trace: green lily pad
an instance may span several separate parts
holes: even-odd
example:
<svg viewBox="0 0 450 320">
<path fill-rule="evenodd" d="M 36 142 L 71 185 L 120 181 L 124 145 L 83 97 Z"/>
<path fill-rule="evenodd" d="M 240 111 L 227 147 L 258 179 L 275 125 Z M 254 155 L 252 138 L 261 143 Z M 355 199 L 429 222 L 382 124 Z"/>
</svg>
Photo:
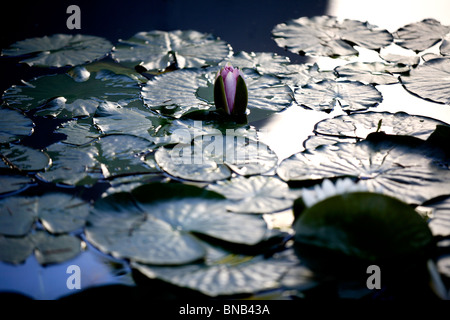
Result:
<svg viewBox="0 0 450 320">
<path fill-rule="evenodd" d="M 155 159 L 159 167 L 166 172 L 173 176 L 189 180 L 198 181 L 206 181 L 210 182 L 225 179 L 231 176 L 231 172 L 233 171 L 241 175 L 254 175 L 266 173 L 275 168 L 278 159 L 275 153 L 266 145 L 260 142 L 243 136 L 229 135 L 224 136 L 220 132 L 215 135 L 206 135 L 195 138 L 190 144 L 178 144 L 173 149 L 159 148 L 155 154 Z"/>
<path fill-rule="evenodd" d="M 280 258 L 275 257 L 265 258 L 262 256 L 247 256 L 234 254 L 223 250 L 216 247 L 208 246 L 206 261 L 203 263 L 169 267 L 163 266 L 152 266 L 133 262 L 132 267 L 151 279 L 159 279 L 181 287 L 189 288 L 200 292 L 211 297 L 235 295 L 236 294 L 248 294 L 279 287 L 281 277 L 295 264 Z"/>
<path fill-rule="evenodd" d="M 165 199 L 154 198 L 151 193 L 158 185 L 141 186 L 138 191 L 132 193 L 139 195 L 137 203 L 127 194 L 120 193 L 111 195 L 97 202 L 94 209 L 89 217 L 89 224 L 86 230 L 87 239 L 101 250 L 117 257 L 128 258 L 134 261 L 152 264 L 169 264 L 174 265 L 187 263 L 203 258 L 205 254 L 204 242 L 195 237 L 196 233 L 207 235 L 213 238 L 240 244 L 251 245 L 258 243 L 263 240 L 266 234 L 267 227 L 263 219 L 255 216 L 237 215 L 227 212 L 224 206 L 224 200 L 217 198 L 204 198 L 199 195 L 205 191 L 196 187 L 197 195 L 180 198 L 181 194 L 165 194 Z M 193 187 L 188 186 L 186 192 L 191 194 Z M 147 192 L 151 197 L 142 196 L 143 192 Z M 163 191 L 165 184 L 160 184 Z"/>
<path fill-rule="evenodd" d="M 404 75 L 400 77 L 401 81 L 406 89 L 410 92 L 422 98 L 436 102 L 446 104 L 450 104 L 450 59 L 442 58 L 430 60 L 410 71 L 410 75 Z"/>
<path fill-rule="evenodd" d="M 397 30 L 394 35 L 397 40 L 397 44 L 405 48 L 419 52 L 431 47 L 440 41 L 443 40 L 440 47 L 441 54 L 445 55 L 450 53 L 447 46 L 448 41 L 447 39 L 450 32 L 450 26 L 445 26 L 435 19 L 429 18 L 421 21 L 409 24 Z"/>
<path fill-rule="evenodd" d="M 61 140 L 63 143 L 76 146 L 80 146 L 85 145 L 99 138 L 100 136 L 99 130 L 97 130 L 93 123 L 93 119 L 91 117 L 87 118 L 81 118 L 76 120 L 72 120 L 65 122 L 56 129 L 54 133 L 67 135 L 65 139 Z"/>
<path fill-rule="evenodd" d="M 231 201 L 226 207 L 229 211 L 244 213 L 268 213 L 285 210 L 293 206 L 293 202 L 300 194 L 291 190 L 288 185 L 277 178 L 265 176 L 253 176 L 248 178 L 239 176 L 229 180 L 221 181 L 208 185 L 207 189 L 222 194 Z"/>
<path fill-rule="evenodd" d="M 18 175 L 17 175 L 4 174 L 0 175 L 0 194 L 4 194 L 24 189 L 29 186 L 34 182 L 34 179 L 30 177 Z"/>
<path fill-rule="evenodd" d="M 0 261 L 1 261 L 13 264 L 18 264 L 24 261 L 32 254 L 35 247 L 34 244 L 30 238 L 30 235 L 22 238 L 16 237 L 7 237 L 0 235 Z"/>
<path fill-rule="evenodd" d="M 316 16 L 311 18 L 305 17 L 290 20 L 285 23 L 278 24 L 272 29 L 272 34 L 277 45 L 297 54 L 306 55 L 331 56 L 329 57 L 354 55 L 359 54 L 357 50 L 352 47 L 355 45 L 369 49 L 377 50 L 390 44 L 394 38 L 387 30 L 383 30 L 364 22 L 346 19 L 340 22 L 335 17 L 327 16 Z"/>
<path fill-rule="evenodd" d="M 32 134 L 34 125 L 33 122 L 19 111 L 1 107 L 0 110 L 0 143 L 5 143 L 14 141 L 18 140 L 23 137 L 28 136 Z"/>
<path fill-rule="evenodd" d="M 369 190 L 379 190 L 410 204 L 420 204 L 427 200 L 447 193 L 450 186 L 450 171 L 439 167 L 439 158 L 433 159 L 433 155 L 429 156 L 424 148 L 392 143 L 387 141 L 373 142 L 365 140 L 357 143 L 341 143 L 333 145 L 327 145 L 308 152 L 298 153 L 283 161 L 277 169 L 277 173 L 284 181 L 304 181 L 312 179 L 319 179 L 343 177 L 349 176 L 359 179 L 361 183 L 366 184 Z"/>
<path fill-rule="evenodd" d="M 0 234 L 10 236 L 24 236 L 29 232 L 37 217 L 37 203 L 34 198 L 22 197 L 7 197 L 7 198 L 0 200 Z"/>
<path fill-rule="evenodd" d="M 31 66 L 56 67 L 60 67 L 68 65 L 72 66 L 87 63 L 104 57 L 109 53 L 113 46 L 109 41 L 103 38 L 95 36 L 75 34 L 77 35 L 59 34 L 54 34 L 56 35 L 32 38 L 16 42 L 10 48 L 2 50 L 2 55 L 9 56 L 19 56 L 29 54 L 36 54 L 31 57 L 20 61 Z"/>
<path fill-rule="evenodd" d="M 226 42 L 207 33 L 202 33 L 191 30 L 182 31 L 178 30 L 168 32 L 156 30 L 148 32 L 139 32 L 129 39 L 120 41 L 118 46 L 114 48 L 112 55 L 115 60 L 124 64 L 139 65 L 148 70 L 163 70 L 170 66 L 175 65 L 179 68 L 197 68 L 216 64 L 229 55 L 232 50 Z"/>
<path fill-rule="evenodd" d="M 181 70 L 163 74 L 149 81 L 142 89 L 142 96 L 145 104 L 154 111 L 177 118 L 194 111 L 205 110 L 214 110 L 213 85 L 216 69 L 208 71 L 198 70 Z M 291 90 L 288 86 L 282 84 L 278 78 L 270 75 L 259 75 L 254 70 L 244 70 L 248 92 L 248 110 L 250 110 L 250 117 L 259 110 L 266 111 L 271 113 L 283 110 L 291 104 L 293 100 L 293 94 Z"/>
<path fill-rule="evenodd" d="M 295 99 L 300 105 L 319 111 L 331 112 L 338 104 L 346 113 L 365 110 L 371 107 L 374 107 L 382 102 L 382 95 L 373 85 L 366 85 L 360 82 L 354 81 L 338 81 L 324 80 L 320 82 L 311 84 L 298 88 L 295 92 Z"/>
<path fill-rule="evenodd" d="M 3 98 L 10 106 L 16 107 L 26 111 L 38 108 L 35 115 L 46 116 L 51 116 L 60 118 L 89 116 L 94 114 L 101 101 L 108 101 L 122 103 L 124 104 L 137 99 L 139 95 L 139 87 L 136 81 L 124 75 L 117 75 L 109 71 L 102 70 L 90 76 L 88 80 L 82 82 L 78 82 L 66 74 L 48 75 L 39 77 L 18 86 L 14 85 L 5 91 Z"/>
<path fill-rule="evenodd" d="M 425 220 L 408 205 L 394 198 L 379 194 L 359 192 L 353 192 L 328 198 L 303 211 L 294 225 L 295 233 L 295 242 L 301 256 L 302 245 L 320 249 L 310 253 L 318 258 L 323 256 L 326 252 L 363 260 L 371 263 L 388 262 L 395 261 L 405 263 L 405 259 L 423 255 L 425 251 L 433 242 L 433 237 Z M 343 264 L 345 260 L 336 259 L 333 267 Z"/>
<path fill-rule="evenodd" d="M 400 66 L 392 64 L 387 64 L 380 62 L 355 62 L 340 66 L 334 69 L 337 73 L 339 77 L 343 77 L 349 80 L 354 81 L 359 81 L 367 84 L 384 85 L 397 83 L 399 82 L 398 77 L 393 74 L 396 73 L 403 73 L 409 71 L 409 67 L 404 66 Z"/>
<path fill-rule="evenodd" d="M 47 154 L 52 158 L 52 165 L 44 172 L 39 173 L 38 175 L 45 180 L 56 183 L 60 183 L 70 185 L 94 185 L 99 179 L 103 178 L 100 165 L 96 159 L 99 153 L 97 147 L 93 145 L 89 145 L 81 147 L 76 147 L 61 143 L 56 143 L 49 146 L 46 150 Z"/>
<path fill-rule="evenodd" d="M 45 153 L 39 150 L 34 149 L 30 147 L 19 145 L 12 145 L 8 146 L 4 145 L 0 147 L 0 154 L 8 163 L 8 165 L 3 162 L 0 163 L 0 168 L 7 167 L 11 165 L 18 169 L 22 171 L 38 171 L 43 170 L 50 165 L 50 160 L 49 156 Z"/>
</svg>

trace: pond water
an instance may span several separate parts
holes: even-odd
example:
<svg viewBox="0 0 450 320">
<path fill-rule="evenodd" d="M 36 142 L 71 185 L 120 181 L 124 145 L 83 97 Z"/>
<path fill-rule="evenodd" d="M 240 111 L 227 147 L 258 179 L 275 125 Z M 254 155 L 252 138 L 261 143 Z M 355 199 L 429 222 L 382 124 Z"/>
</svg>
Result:
<svg viewBox="0 0 450 320">
<path fill-rule="evenodd" d="M 321 71 L 331 71 L 350 62 L 383 62 L 376 51 L 358 47 L 359 57 L 340 58 L 301 56 L 279 47 L 271 37 L 271 32 L 275 25 L 304 16 L 309 17 L 325 15 L 336 16 L 338 20 L 351 19 L 368 22 L 392 32 L 405 25 L 427 18 L 436 18 L 443 25 L 450 25 L 450 5 L 448 1 L 375 1 L 371 3 L 347 0 L 311 1 L 230 1 L 223 2 L 199 1 L 147 1 L 128 3 L 101 1 L 80 3 L 82 20 L 80 31 L 68 30 L 66 26 L 66 1 L 55 4 L 33 4 L 17 13 L 16 8 L 3 10 L 2 15 L 13 15 L 15 19 L 2 19 L 2 30 L 11 30 L 1 35 L 2 50 L 8 47 L 15 41 L 59 33 L 74 34 L 79 33 L 103 37 L 116 44 L 118 39 L 128 39 L 138 32 L 154 30 L 195 30 L 214 34 L 231 45 L 234 52 L 272 52 L 288 57 L 293 64 L 316 63 Z M 135 282 L 129 263 L 125 260 L 114 258 L 93 246 L 82 233 L 83 251 L 73 259 L 59 263 L 42 266 L 33 253 L 23 263 L 15 264 L 0 262 L 0 292 L 16 292 L 35 299 L 55 299 L 76 292 L 68 288 L 66 281 L 68 277 L 67 266 L 76 265 L 81 268 L 81 289 L 108 284 L 121 284 L 133 286 Z M 293 155 L 305 150 L 304 141 L 313 134 L 316 124 L 323 120 L 347 115 L 344 107 L 338 104 L 329 113 L 294 105 L 268 117 L 252 121 L 248 124 L 259 132 L 260 141 L 266 144 L 276 154 L 279 163 Z M 410 93 L 400 83 L 376 85 L 383 98 L 382 102 L 364 110 L 370 112 L 405 112 L 409 114 L 431 118 L 450 124 L 450 112 L 449 105 L 426 100 Z M 12 85 L 18 85 L 22 79 L 28 81 L 41 74 L 66 73 L 67 69 L 32 67 L 19 63 L 19 58 L 0 57 L 1 75 L 0 89 L 4 91 Z M 42 182 L 23 191 L 7 194 L 4 198 L 17 194 L 33 195 L 58 190 L 79 195 L 86 200 L 96 200 L 108 188 L 108 183 L 96 183 L 91 189 L 80 186 L 73 188 Z M 64 120 L 48 119 L 34 116 L 35 128 L 33 134 L 23 139 L 23 144 L 38 149 L 44 149 L 60 138 L 52 133 Z M 272 219 L 279 218 L 278 225 L 285 226 L 292 222 L 291 210 L 287 210 Z M 439 54 L 439 42 L 424 53 Z M 41 230 L 47 228 L 38 223 L 37 229 Z M 390 49 L 393 53 L 398 49 L 392 45 Z M 71 233 L 81 235 L 80 229 Z M 155 181 L 162 179 L 155 174 Z"/>
</svg>

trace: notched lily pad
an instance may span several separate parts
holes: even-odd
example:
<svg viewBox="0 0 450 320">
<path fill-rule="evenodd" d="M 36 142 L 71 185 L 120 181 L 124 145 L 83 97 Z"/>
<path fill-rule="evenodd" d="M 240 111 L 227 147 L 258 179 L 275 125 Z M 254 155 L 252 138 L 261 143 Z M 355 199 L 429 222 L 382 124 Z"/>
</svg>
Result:
<svg viewBox="0 0 450 320">
<path fill-rule="evenodd" d="M 36 181 L 32 178 L 27 176 L 17 175 L 5 174 L 1 174 L 0 177 L 0 194 L 6 194 L 12 192 L 18 191 L 24 189 Z"/>
<path fill-rule="evenodd" d="M 431 47 L 440 41 L 443 40 L 443 41 L 440 47 L 440 51 L 442 55 L 450 55 L 450 49 L 448 45 L 448 39 L 450 32 L 450 26 L 445 26 L 435 19 L 429 18 L 421 21 L 409 24 L 397 30 L 394 34 L 397 44 L 405 48 L 419 52 Z"/>
<path fill-rule="evenodd" d="M 411 262 L 415 259 L 425 257 L 425 252 L 433 243 L 433 237 L 425 220 L 408 205 L 394 198 L 379 194 L 360 192 L 353 192 L 328 198 L 303 211 L 294 225 L 296 246 L 301 258 L 304 251 L 304 246 L 318 248 L 309 254 L 311 259 L 323 259 L 325 254 L 335 254 L 335 258 L 340 256 L 333 268 L 345 267 L 346 258 L 353 258 L 370 263 L 394 263 L 403 264 L 407 261 Z"/>
<path fill-rule="evenodd" d="M 148 32 L 140 32 L 136 34 L 131 38 L 127 40 L 120 40 L 119 45 L 114 48 L 112 55 L 115 60 L 124 64 L 138 65 L 148 70 L 163 70 L 172 65 L 178 68 L 197 68 L 216 64 L 229 55 L 231 51 L 230 46 L 224 41 L 210 34 L 189 30 L 184 31 L 178 30 L 168 32 L 156 30 Z"/>
<path fill-rule="evenodd" d="M 7 146 L 0 146 L 0 155 L 2 158 L 3 162 L 0 162 L 0 168 L 6 168 L 13 167 L 22 171 L 40 171 L 46 169 L 50 164 L 50 159 L 48 155 L 40 150 L 34 149 L 30 147 L 19 145 L 11 145 Z"/>
<path fill-rule="evenodd" d="M 229 180 L 219 181 L 214 184 L 210 184 L 206 189 L 222 194 L 231 201 L 226 207 L 229 211 L 244 213 L 268 213 L 285 210 L 293 206 L 293 200 L 299 196 L 299 192 L 295 192 L 289 189 L 288 185 L 277 178 L 265 176 L 253 176 L 248 178 L 240 176 Z"/>
<path fill-rule="evenodd" d="M 10 106 L 16 107 L 26 111 L 38 108 L 35 115 L 44 116 L 51 116 L 59 118 L 90 116 L 94 114 L 101 101 L 108 101 L 122 103 L 126 103 L 138 99 L 139 95 L 139 87 L 136 81 L 124 75 L 117 75 L 109 71 L 102 70 L 90 76 L 88 80 L 82 82 L 78 82 L 66 74 L 48 75 L 36 78 L 19 86 L 14 85 L 5 91 L 3 98 Z"/>
<path fill-rule="evenodd" d="M 247 68 L 253 69 L 257 70 L 259 74 L 272 74 L 277 75 L 284 72 L 290 61 L 288 57 L 277 55 L 279 54 L 268 52 L 248 52 L 242 51 L 219 63 L 219 66 L 225 66 L 226 63 L 230 63 L 234 66 L 239 66 L 240 69 Z"/>
<path fill-rule="evenodd" d="M 380 62 L 355 62 L 340 66 L 334 69 L 339 76 L 353 81 L 358 81 L 369 84 L 373 84 L 384 85 L 398 83 L 398 77 L 393 74 L 396 73 L 403 73 L 409 71 L 409 67 L 405 66 L 401 66 L 392 64 L 387 64 Z"/>
<path fill-rule="evenodd" d="M 26 63 L 31 66 L 54 67 L 71 66 L 78 65 L 102 58 L 109 53 L 113 46 L 108 40 L 97 36 L 83 35 L 56 34 L 51 36 L 37 37 L 24 40 L 12 44 L 10 48 L 2 50 L 2 55 L 9 56 L 18 56 L 32 54 L 32 56 L 21 60 L 22 63 Z"/>
<path fill-rule="evenodd" d="M 266 234 L 267 227 L 263 219 L 255 216 L 239 215 L 227 212 L 224 206 L 224 200 L 217 198 L 201 197 L 204 190 L 197 188 L 198 192 L 194 195 L 181 198 L 175 193 L 165 195 L 164 199 L 147 198 L 142 195 L 137 202 L 127 194 L 120 193 L 111 195 L 97 202 L 89 217 L 89 224 L 86 230 L 86 235 L 88 240 L 103 251 L 122 258 L 128 258 L 134 261 L 152 264 L 167 264 L 174 265 L 186 263 L 201 259 L 205 256 L 205 248 L 203 242 L 194 234 L 202 234 L 217 239 L 235 244 L 246 245 L 253 245 L 263 240 Z M 154 189 L 155 185 L 140 187 L 140 195 L 148 187 L 150 192 Z M 192 187 L 188 187 L 186 192 L 192 194 Z"/>
<path fill-rule="evenodd" d="M 88 118 L 81 118 L 76 120 L 72 120 L 65 122 L 55 130 L 55 134 L 63 134 L 67 137 L 60 141 L 66 144 L 77 146 L 85 145 L 99 138 L 101 133 L 94 126 L 92 118 Z"/>
<path fill-rule="evenodd" d="M 299 104 L 314 110 L 320 111 L 331 112 L 339 104 L 340 108 L 347 113 L 364 110 L 377 105 L 382 102 L 382 95 L 376 88 L 371 85 L 366 85 L 360 82 L 352 81 L 340 81 L 325 80 L 315 83 L 299 88 L 295 91 L 295 99 Z"/>
<path fill-rule="evenodd" d="M 442 58 L 430 60 L 410 71 L 410 75 L 404 75 L 400 77 L 401 81 L 406 89 L 410 92 L 422 98 L 436 102 L 446 104 L 450 104 L 450 59 Z"/>
<path fill-rule="evenodd" d="M 0 110 L 0 143 L 5 143 L 14 141 L 18 140 L 23 137 L 31 135 L 33 131 L 34 124 L 31 119 L 27 117 L 19 111 L 1 107 Z"/>
<path fill-rule="evenodd" d="M 303 17 L 291 20 L 285 23 L 276 25 L 272 30 L 272 34 L 277 45 L 290 51 L 302 55 L 309 55 L 328 56 L 332 57 L 339 56 L 357 55 L 358 51 L 352 46 L 357 45 L 364 48 L 377 50 L 390 44 L 393 39 L 392 35 L 387 31 L 378 28 L 365 22 L 347 19 L 340 22 L 334 17 L 328 16 L 316 16 L 311 18 L 307 17 Z"/>
</svg>

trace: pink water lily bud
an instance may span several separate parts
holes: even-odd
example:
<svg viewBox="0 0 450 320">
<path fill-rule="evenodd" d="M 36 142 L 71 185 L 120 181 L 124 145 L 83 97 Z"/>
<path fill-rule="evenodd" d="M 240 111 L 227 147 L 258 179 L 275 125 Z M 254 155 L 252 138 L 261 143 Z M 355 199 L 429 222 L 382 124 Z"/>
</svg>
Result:
<svg viewBox="0 0 450 320">
<path fill-rule="evenodd" d="M 240 69 L 233 67 L 229 62 L 217 73 L 214 85 L 214 98 L 216 109 L 229 115 L 236 116 L 244 115 L 245 114 L 248 101 L 248 94 L 244 74 Z"/>
</svg>

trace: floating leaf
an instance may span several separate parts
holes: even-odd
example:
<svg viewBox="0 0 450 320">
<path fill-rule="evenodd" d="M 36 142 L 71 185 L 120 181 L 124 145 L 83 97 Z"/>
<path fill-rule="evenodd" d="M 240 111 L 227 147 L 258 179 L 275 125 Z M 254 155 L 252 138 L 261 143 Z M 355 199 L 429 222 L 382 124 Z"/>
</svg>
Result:
<svg viewBox="0 0 450 320">
<path fill-rule="evenodd" d="M 292 207 L 294 199 L 299 196 L 298 192 L 294 192 L 290 190 L 287 184 L 274 177 L 260 176 L 254 176 L 247 178 L 239 176 L 225 181 L 219 181 L 215 184 L 208 185 L 207 189 L 222 194 L 228 199 L 233 200 L 225 207 L 231 211 L 245 213 L 269 213 L 283 210 Z"/>
<path fill-rule="evenodd" d="M 60 263 L 73 258 L 81 252 L 81 241 L 80 239 L 70 235 L 62 235 L 56 236 L 50 235 L 44 232 L 38 232 L 30 236 L 30 237 L 35 246 L 35 255 L 37 260 L 41 265 L 45 265 L 55 263 Z"/>
<path fill-rule="evenodd" d="M 156 30 L 148 32 L 140 32 L 136 34 L 131 38 L 125 41 L 121 40 L 119 45 L 114 48 L 112 55 L 115 60 L 122 63 L 128 63 L 141 66 L 148 70 L 163 70 L 174 64 L 179 68 L 196 68 L 217 63 L 229 55 L 231 50 L 227 43 L 207 33 L 202 33 L 191 30 L 184 31 L 178 30 L 168 32 Z"/>
<path fill-rule="evenodd" d="M 181 264 L 194 261 L 204 257 L 205 253 L 203 242 L 194 236 L 194 233 L 201 233 L 220 240 L 243 244 L 254 244 L 264 239 L 267 228 L 263 219 L 255 216 L 237 215 L 226 211 L 224 207 L 224 200 L 200 197 L 201 189 L 187 186 L 186 192 L 190 193 L 193 188 L 197 190 L 197 195 L 180 198 L 181 194 L 164 194 L 165 199 L 156 198 L 156 203 L 151 191 L 158 185 L 147 185 L 139 188 L 134 194 L 148 193 L 151 197 L 139 196 L 138 204 L 124 194 L 113 194 L 97 202 L 89 218 L 89 225 L 86 230 L 86 235 L 88 240 L 103 251 L 110 253 L 116 257 L 129 258 L 135 261 L 153 264 Z M 161 184 L 162 191 L 167 189 Z"/>
<path fill-rule="evenodd" d="M 339 66 L 334 69 L 340 77 L 343 77 L 349 80 L 358 81 L 369 84 L 387 85 L 388 84 L 398 83 L 398 78 L 392 73 L 401 73 L 409 71 L 409 67 L 395 65 L 391 64 L 387 64 L 380 62 L 355 62 L 340 66 Z"/>
<path fill-rule="evenodd" d="M 10 236 L 24 236 L 29 232 L 37 217 L 37 204 L 34 198 L 22 197 L 7 197 L 7 198 L 0 200 L 0 234 Z"/>
<path fill-rule="evenodd" d="M 407 66 L 414 67 L 418 65 L 420 61 L 420 56 L 408 49 L 403 48 L 395 44 L 391 44 L 391 45 L 387 47 L 380 50 L 379 56 L 384 60 L 397 65 L 402 65 Z"/>
<path fill-rule="evenodd" d="M 295 91 L 295 98 L 298 103 L 314 110 L 329 112 L 333 110 L 338 103 L 344 112 L 351 112 L 365 110 L 378 104 L 382 101 L 382 95 L 376 88 L 370 85 L 366 85 L 360 82 L 323 80 L 323 81 L 304 86 Z"/>
<path fill-rule="evenodd" d="M 282 72 L 276 75 L 282 78 L 282 82 L 288 84 L 291 88 L 302 87 L 312 83 L 316 83 L 326 79 L 335 80 L 336 76 L 334 72 L 326 71 L 320 71 L 318 66 L 316 63 L 312 65 L 302 64 L 291 64 L 286 66 Z"/>
<path fill-rule="evenodd" d="M 0 261 L 14 264 L 18 264 L 24 261 L 31 255 L 33 251 L 35 246 L 29 236 L 21 238 L 17 237 L 7 237 L 0 235 Z"/>
<path fill-rule="evenodd" d="M 430 60 L 410 71 L 410 75 L 400 76 L 401 80 L 405 88 L 412 93 L 417 95 L 422 98 L 437 102 L 439 103 L 450 104 L 450 60 L 445 58 L 438 59 L 434 59 Z"/>
<path fill-rule="evenodd" d="M 47 154 L 39 150 L 34 149 L 26 146 L 18 145 L 11 145 L 9 146 L 0 146 L 0 155 L 6 159 L 8 163 L 8 165 L 0 163 L 0 167 L 9 167 L 9 165 L 12 165 L 20 170 L 25 171 L 38 171 L 42 170 L 46 168 L 50 165 L 50 159 Z"/>
<path fill-rule="evenodd" d="M 56 67 L 60 67 L 68 65 L 72 66 L 82 64 L 102 58 L 109 53 L 113 46 L 109 41 L 101 37 L 86 35 L 82 35 L 54 34 L 56 35 L 32 38 L 16 42 L 9 48 L 2 51 L 2 55 L 11 56 L 17 56 L 29 54 L 38 54 L 20 61 L 31 66 Z"/>
<path fill-rule="evenodd" d="M 35 180 L 31 178 L 26 176 L 14 175 L 9 175 L 3 174 L 1 175 L 0 176 L 0 194 L 5 194 L 11 192 L 17 191 L 25 188 L 31 184 Z"/>
<path fill-rule="evenodd" d="M 101 173 L 100 166 L 96 158 L 98 155 L 98 149 L 94 146 L 90 145 L 81 147 L 74 147 L 60 143 L 56 143 L 49 146 L 46 150 L 47 154 L 52 158 L 52 164 L 50 168 L 44 172 L 38 174 L 39 176 L 48 181 L 56 183 L 61 183 L 71 185 L 92 185 L 96 183 L 98 179 L 104 177 Z"/>
<path fill-rule="evenodd" d="M 320 179 L 350 176 L 359 179 L 362 183 L 367 185 L 369 190 L 380 190 L 386 194 L 396 197 L 408 203 L 420 204 L 427 200 L 446 193 L 450 186 L 450 172 L 439 167 L 437 161 L 427 156 L 421 148 L 398 144 L 398 145 L 386 141 L 374 142 L 365 140 L 358 143 L 341 143 L 330 146 L 324 146 L 309 152 L 298 153 L 285 160 L 279 166 L 277 172 L 284 181 L 303 181 L 311 179 Z"/>
<path fill-rule="evenodd" d="M 155 159 L 159 167 L 171 175 L 188 180 L 201 181 L 215 181 L 225 179 L 231 176 L 230 169 L 239 174 L 244 175 L 254 175 L 268 172 L 276 166 L 278 159 L 275 153 L 262 143 L 242 136 L 228 135 L 224 136 L 219 132 L 214 135 L 206 135 L 195 138 L 191 144 L 178 144 L 173 149 L 159 148 L 155 154 Z"/>
<path fill-rule="evenodd" d="M 0 110 L 0 143 L 5 143 L 14 141 L 18 140 L 23 137 L 31 135 L 34 126 L 33 122 L 19 111 L 5 108 L 1 107 Z"/>
<path fill-rule="evenodd" d="M 98 130 L 94 126 L 92 118 L 83 118 L 75 120 L 71 120 L 62 124 L 60 127 L 55 130 L 55 133 L 63 134 L 67 137 L 60 142 L 67 144 L 77 146 L 81 146 L 89 143 L 99 138 L 100 134 Z"/>
<path fill-rule="evenodd" d="M 382 30 L 365 22 L 347 19 L 341 22 L 337 21 L 336 17 L 324 16 L 316 16 L 311 18 L 305 17 L 291 20 L 285 23 L 276 25 L 272 31 L 273 38 L 279 47 L 286 48 L 292 52 L 302 55 L 337 56 L 357 55 L 358 51 L 352 47 L 354 44 L 364 48 L 377 50 L 388 45 L 392 42 L 392 35 L 386 30 Z"/>
<path fill-rule="evenodd" d="M 132 267 L 136 269 L 143 274 L 152 279 L 157 278 L 181 287 L 184 287 L 199 291 L 209 296 L 215 297 L 223 295 L 248 294 L 264 290 L 276 288 L 280 286 L 279 282 L 284 273 L 295 264 L 278 257 L 265 258 L 261 255 L 253 257 L 251 256 L 237 255 L 214 247 L 208 246 L 207 257 L 205 263 L 180 266 L 167 267 L 163 266 L 152 266 L 136 263 L 132 263 Z"/>
<path fill-rule="evenodd" d="M 181 70 L 164 74 L 156 77 L 147 83 L 142 89 L 142 96 L 145 104 L 153 110 L 178 118 L 190 112 L 201 110 L 211 110 L 214 103 L 213 98 L 213 84 L 215 73 L 214 71 L 193 70 Z M 248 92 L 248 108 L 251 114 L 260 110 L 275 112 L 283 110 L 291 104 L 293 99 L 293 95 L 291 90 L 288 86 L 281 84 L 280 80 L 274 76 L 266 75 L 262 76 L 251 70 L 245 70 L 246 81 Z"/>
<path fill-rule="evenodd" d="M 450 198 L 446 198 L 446 199 L 435 202 L 426 206 L 433 209 L 433 211 L 430 218 L 431 218 L 429 222 L 429 226 L 433 234 L 433 235 L 437 235 L 446 236 L 450 235 Z"/>
<path fill-rule="evenodd" d="M 352 257 L 372 263 L 397 261 L 405 264 L 405 259 L 420 256 L 433 242 L 433 238 L 426 222 L 408 205 L 394 198 L 379 194 L 358 192 L 330 197 L 303 211 L 294 225 L 295 233 L 295 242 L 299 250 L 301 259 L 302 246 L 310 246 L 348 257 Z M 317 258 L 325 253 L 316 249 L 315 254 Z M 337 264 L 344 264 L 342 259 L 337 259 Z"/>
<path fill-rule="evenodd" d="M 284 72 L 290 61 L 288 57 L 277 55 L 279 54 L 268 52 L 249 52 L 242 51 L 219 63 L 219 66 L 225 66 L 225 64 L 229 62 L 232 66 L 237 66 L 241 69 L 246 68 L 255 69 L 261 74 L 273 74 L 277 75 Z"/>
<path fill-rule="evenodd" d="M 103 175 L 107 178 L 121 175 L 138 174 L 152 172 L 159 172 L 156 168 L 152 168 L 143 161 L 144 154 L 150 151 L 153 146 L 148 140 L 128 135 L 110 135 L 101 138 L 96 144 L 99 150 L 99 154 L 95 157 L 101 164 Z"/>
<path fill-rule="evenodd" d="M 367 112 L 363 113 L 354 113 L 350 115 L 343 115 L 328 119 L 323 120 L 316 124 L 314 131 L 319 134 L 323 135 L 327 135 L 330 140 L 334 137 L 360 139 L 365 139 L 370 133 L 377 132 L 384 132 L 388 134 L 413 136 L 425 140 L 433 133 L 437 126 L 446 124 L 436 119 L 420 116 L 412 115 L 402 112 L 393 113 L 385 112 Z M 334 138 L 334 142 L 339 141 Z"/>
<path fill-rule="evenodd" d="M 429 48 L 440 41 L 447 38 L 450 31 L 450 26 L 445 26 L 435 19 L 429 18 L 430 19 L 425 19 L 419 22 L 409 24 L 397 30 L 394 34 L 398 41 L 395 43 L 405 48 L 419 52 Z M 444 40 L 440 48 L 443 55 L 450 53 L 448 50 L 447 43 L 448 40 Z"/>
<path fill-rule="evenodd" d="M 125 103 L 138 99 L 139 93 L 139 87 L 135 80 L 123 75 L 117 75 L 109 71 L 102 70 L 91 76 L 87 81 L 81 82 L 74 81 L 71 77 L 66 74 L 48 75 L 36 78 L 19 86 L 14 85 L 4 92 L 3 99 L 10 105 L 25 110 L 31 110 L 37 108 L 36 115 L 45 116 L 51 116 L 61 118 L 69 118 L 93 115 L 101 101 L 107 101 Z"/>
</svg>

